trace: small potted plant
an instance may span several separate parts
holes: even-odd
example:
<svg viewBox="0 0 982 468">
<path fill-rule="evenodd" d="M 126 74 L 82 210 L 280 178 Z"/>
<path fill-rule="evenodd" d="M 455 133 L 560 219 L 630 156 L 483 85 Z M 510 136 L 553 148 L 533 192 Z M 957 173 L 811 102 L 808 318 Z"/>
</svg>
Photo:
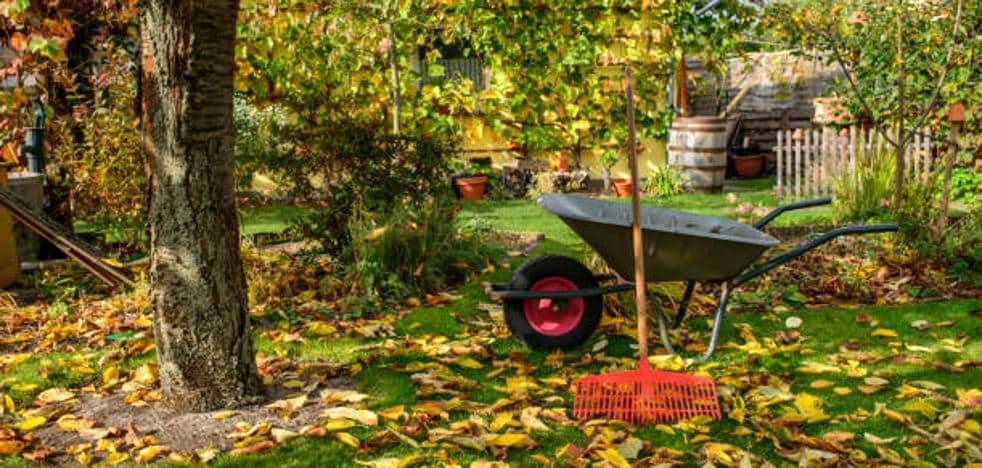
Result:
<svg viewBox="0 0 982 468">
<path fill-rule="evenodd" d="M 485 194 L 488 178 L 485 174 L 490 169 L 490 161 L 477 161 L 471 160 L 467 171 L 453 178 L 453 182 L 460 198 L 466 200 L 473 201 L 482 200 Z"/>
</svg>

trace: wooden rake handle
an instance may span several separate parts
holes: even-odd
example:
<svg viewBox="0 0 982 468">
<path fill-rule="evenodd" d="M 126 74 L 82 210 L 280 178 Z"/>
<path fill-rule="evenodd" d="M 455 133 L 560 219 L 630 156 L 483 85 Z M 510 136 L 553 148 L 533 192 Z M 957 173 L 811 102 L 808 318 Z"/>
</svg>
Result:
<svg viewBox="0 0 982 468">
<path fill-rule="evenodd" d="M 631 66 L 626 66 L 625 71 L 625 83 L 627 123 L 628 127 L 628 148 L 632 187 L 632 220 L 633 246 L 635 273 L 635 298 L 638 318 L 638 341 L 640 366 L 646 369 L 648 365 L 648 357 L 649 353 L 647 339 L 648 333 L 646 288 L 643 243 L 643 235 L 641 227 L 640 192 L 640 182 L 637 157 L 637 148 L 633 85 L 633 76 Z"/>
</svg>

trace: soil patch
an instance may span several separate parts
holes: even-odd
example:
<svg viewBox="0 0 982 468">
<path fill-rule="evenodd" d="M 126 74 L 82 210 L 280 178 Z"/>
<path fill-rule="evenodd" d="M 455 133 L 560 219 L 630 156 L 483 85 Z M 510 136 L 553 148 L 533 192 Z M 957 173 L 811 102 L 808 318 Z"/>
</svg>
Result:
<svg viewBox="0 0 982 468">
<path fill-rule="evenodd" d="M 330 406 L 319 399 L 319 392 L 324 389 L 355 390 L 357 385 L 350 377 L 340 377 L 327 380 L 324 384 L 309 393 L 305 404 L 294 411 L 288 419 L 284 419 L 280 410 L 266 407 L 273 402 L 298 396 L 305 392 L 281 387 L 267 387 L 267 401 L 235 409 L 233 414 L 223 419 L 216 419 L 216 415 L 222 416 L 229 412 L 218 411 L 203 413 L 178 413 L 156 401 L 138 407 L 125 402 L 126 392 L 119 391 L 108 395 L 90 394 L 81 395 L 67 411 L 81 419 L 93 421 L 95 429 L 104 428 L 111 431 L 107 438 L 124 438 L 131 430 L 139 437 L 153 435 L 159 444 L 177 452 L 192 453 L 197 450 L 213 447 L 224 452 L 232 448 L 235 440 L 228 438 L 237 423 L 253 425 L 268 421 L 273 427 L 297 432 L 302 427 L 317 424 L 321 419 L 321 413 Z M 98 442 L 78 432 L 68 432 L 59 428 L 57 424 L 51 424 L 32 432 L 35 443 L 54 449 L 53 456 L 46 462 L 61 465 L 75 465 L 75 458 L 65 451 L 74 445 Z"/>
</svg>

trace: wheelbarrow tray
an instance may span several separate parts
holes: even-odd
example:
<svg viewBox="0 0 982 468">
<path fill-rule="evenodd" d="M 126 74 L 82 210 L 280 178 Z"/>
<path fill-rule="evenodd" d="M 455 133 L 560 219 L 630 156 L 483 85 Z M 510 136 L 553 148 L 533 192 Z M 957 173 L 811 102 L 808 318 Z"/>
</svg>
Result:
<svg viewBox="0 0 982 468">
<path fill-rule="evenodd" d="M 647 281 L 720 281 L 730 279 L 741 273 L 766 250 L 779 244 L 779 240 L 753 227 L 726 219 L 651 207 L 642 207 L 641 220 L 645 258 L 645 277 Z M 613 270 L 624 279 L 633 277 L 634 265 L 632 253 L 631 208 L 629 204 L 581 196 L 558 194 L 543 194 L 538 201 L 543 208 L 561 219 L 606 261 Z"/>
</svg>

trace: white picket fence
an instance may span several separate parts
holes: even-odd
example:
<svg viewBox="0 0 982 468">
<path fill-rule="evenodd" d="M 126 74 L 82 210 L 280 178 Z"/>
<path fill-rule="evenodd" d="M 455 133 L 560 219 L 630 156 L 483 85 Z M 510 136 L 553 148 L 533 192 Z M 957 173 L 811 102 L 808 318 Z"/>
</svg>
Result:
<svg viewBox="0 0 982 468">
<path fill-rule="evenodd" d="M 774 148 L 776 155 L 776 181 L 775 192 L 779 198 L 800 199 L 833 195 L 835 179 L 846 171 L 850 173 L 856 170 L 856 160 L 863 152 L 879 154 L 884 151 L 892 151 L 890 145 L 876 129 L 853 126 L 839 130 L 825 127 L 819 128 L 778 131 L 777 144 Z M 926 179 L 934 163 L 932 154 L 933 148 L 930 129 L 918 130 L 906 148 L 905 174 Z M 890 136 L 895 142 L 896 134 L 895 130 Z"/>
</svg>

